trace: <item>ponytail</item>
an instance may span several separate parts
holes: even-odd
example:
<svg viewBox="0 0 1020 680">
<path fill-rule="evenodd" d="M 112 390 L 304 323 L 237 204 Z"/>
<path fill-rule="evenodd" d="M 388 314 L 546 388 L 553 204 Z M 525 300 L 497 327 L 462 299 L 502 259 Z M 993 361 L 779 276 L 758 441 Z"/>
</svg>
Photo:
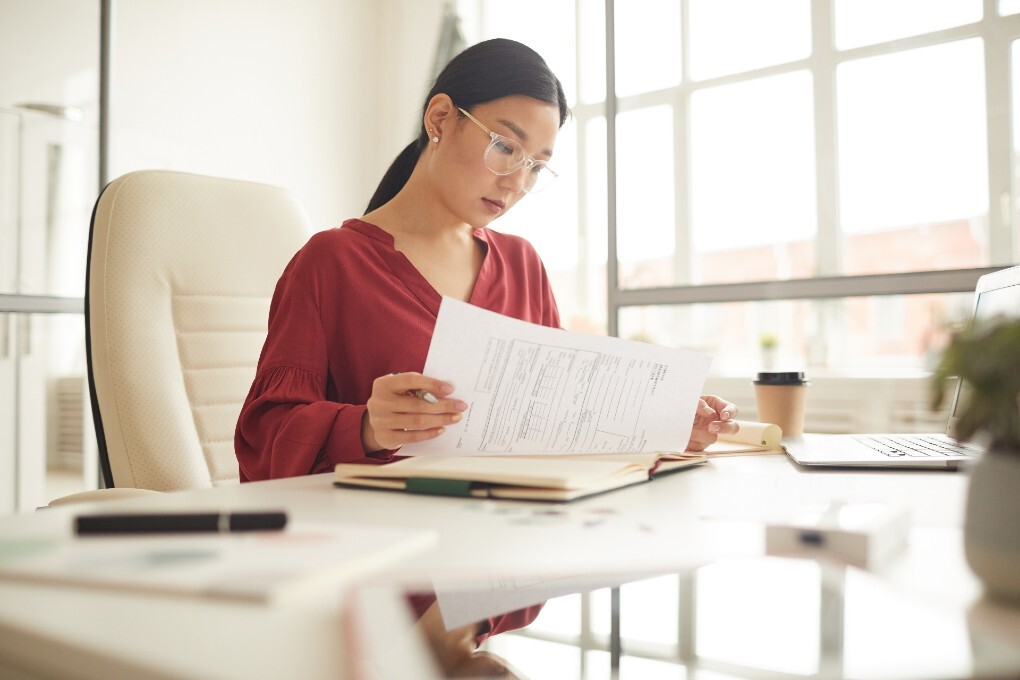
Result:
<svg viewBox="0 0 1020 680">
<path fill-rule="evenodd" d="M 411 175 L 424 147 L 423 140 L 419 137 L 404 148 L 388 168 L 364 212 L 371 212 L 391 200 L 407 182 Z"/>
</svg>

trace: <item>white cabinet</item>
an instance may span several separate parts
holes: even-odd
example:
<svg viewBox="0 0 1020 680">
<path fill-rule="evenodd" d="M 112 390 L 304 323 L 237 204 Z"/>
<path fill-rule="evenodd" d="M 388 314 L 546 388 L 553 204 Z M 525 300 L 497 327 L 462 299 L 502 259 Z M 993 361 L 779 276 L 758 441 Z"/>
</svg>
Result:
<svg viewBox="0 0 1020 680">
<path fill-rule="evenodd" d="M 0 109 L 0 293 L 16 291 L 19 254 L 18 243 L 19 200 L 16 199 L 19 182 L 19 139 L 20 115 Z M 0 335 L 0 341 L 7 337 Z"/>
<path fill-rule="evenodd" d="M 76 405 L 60 392 L 69 381 L 84 385 L 85 365 L 83 304 L 90 211 L 97 192 L 97 134 L 95 124 L 62 116 L 59 109 L 48 111 L 18 106 L 0 109 L 0 283 L 0 481 L 0 514 L 30 511 L 49 502 L 53 494 L 47 491 L 47 473 L 78 480 L 61 488 L 61 492 L 94 487 L 96 474 L 84 475 L 82 467 L 88 442 L 79 436 L 77 455 L 68 450 L 68 433 L 89 431 L 87 400 L 79 398 Z"/>
<path fill-rule="evenodd" d="M 66 397 L 68 381 L 84 386 L 85 368 L 83 304 L 89 219 L 98 188 L 98 107 L 100 2 L 85 0 L 48 0 L 42 3 L 0 0 L 0 62 L 11 67 L 0 69 L 0 514 L 35 510 L 56 495 L 47 490 L 48 474 L 56 472 L 74 481 L 59 492 L 96 486 L 94 446 L 76 432 L 88 432 L 91 424 L 87 400 Z M 78 441 L 77 456 L 69 449 Z"/>
<path fill-rule="evenodd" d="M 17 363 L 13 356 L 14 330 L 15 315 L 7 313 L 0 313 L 0 514 L 12 512 L 16 506 L 18 483 L 16 472 L 17 468 L 16 439 L 17 434 L 16 379 Z"/>
<path fill-rule="evenodd" d="M 84 316 L 78 312 L 29 313 L 0 311 L 0 515 L 34 510 L 60 495 L 98 486 L 97 456 L 86 383 L 84 348 Z"/>
<path fill-rule="evenodd" d="M 66 395 L 68 382 L 85 385 L 85 358 L 83 306 L 89 221 L 97 190 L 97 137 L 95 125 L 23 107 L 0 111 L 0 355 L 0 482 L 0 513 L 31 511 L 51 500 L 47 487 L 47 473 L 76 477 L 81 481 L 61 488 L 66 492 L 94 486 L 95 474 L 82 475 L 87 440 L 80 436 L 77 456 L 68 450 L 68 432 L 89 430 L 87 401 L 78 397 L 76 408 Z"/>
<path fill-rule="evenodd" d="M 46 398 L 45 353 L 42 346 L 43 334 L 38 315 L 0 312 L 0 470 L 0 512 L 30 511 L 50 500 L 45 498 L 46 450 Z"/>
</svg>

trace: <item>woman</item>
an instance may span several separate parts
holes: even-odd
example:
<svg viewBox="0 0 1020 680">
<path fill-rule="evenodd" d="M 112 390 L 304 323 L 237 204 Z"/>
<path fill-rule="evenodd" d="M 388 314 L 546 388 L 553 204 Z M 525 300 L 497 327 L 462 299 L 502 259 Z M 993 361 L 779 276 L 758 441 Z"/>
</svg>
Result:
<svg viewBox="0 0 1020 680">
<path fill-rule="evenodd" d="M 340 228 L 316 234 L 291 261 L 278 284 L 271 307 L 268 334 L 255 379 L 239 419 L 234 442 L 242 481 L 328 472 L 338 462 L 388 463 L 401 445 L 438 436 L 444 426 L 457 421 L 466 407 L 441 380 L 420 375 L 442 294 L 530 322 L 559 327 L 559 315 L 544 267 L 529 242 L 485 228 L 553 174 L 549 165 L 557 132 L 569 114 L 561 84 L 538 54 L 518 42 L 498 38 L 472 46 L 452 60 L 437 79 L 425 102 L 420 136 L 401 153 L 385 175 L 362 218 L 349 220 Z M 705 397 L 688 449 L 701 450 L 728 429 L 737 408 L 716 397 Z M 412 390 L 424 389 L 442 398 L 434 406 L 410 395 Z"/>
<path fill-rule="evenodd" d="M 466 406 L 439 377 L 421 375 L 442 294 L 513 317 L 558 328 L 559 315 L 545 269 L 531 245 L 521 238 L 487 230 L 488 225 L 556 175 L 549 166 L 557 133 L 569 114 L 562 86 L 541 57 L 530 48 L 510 40 L 498 39 L 476 44 L 455 57 L 439 75 L 424 104 L 419 137 L 404 149 L 388 170 L 362 218 L 349 220 L 339 228 L 316 234 L 292 259 L 279 282 L 271 305 L 268 334 L 255 379 L 239 419 L 234 442 L 242 481 L 329 472 L 338 462 L 386 463 L 402 445 L 439 436 L 445 426 L 459 420 Z M 700 450 L 728 428 L 737 408 L 720 398 L 704 398 L 689 448 Z M 439 397 L 435 405 L 413 396 L 414 390 L 426 390 Z"/>
</svg>

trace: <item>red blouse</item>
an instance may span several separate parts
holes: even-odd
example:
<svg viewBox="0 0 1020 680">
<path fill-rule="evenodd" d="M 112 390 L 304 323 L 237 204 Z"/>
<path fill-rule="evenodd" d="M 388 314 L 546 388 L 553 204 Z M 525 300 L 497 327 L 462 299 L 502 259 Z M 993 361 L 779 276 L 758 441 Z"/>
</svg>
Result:
<svg viewBox="0 0 1020 680">
<path fill-rule="evenodd" d="M 392 235 L 373 225 L 353 218 L 338 228 L 315 234 L 289 263 L 277 285 L 270 309 L 268 331 L 253 384 L 242 408 L 234 436 L 241 482 L 327 472 L 338 462 L 386 463 L 394 457 L 394 451 L 364 452 L 361 436 L 361 422 L 375 377 L 391 373 L 423 370 L 441 298 L 404 255 L 395 249 Z M 545 270 L 534 248 L 522 238 L 478 228 L 473 234 L 486 251 L 469 303 L 533 323 L 559 328 L 559 315 Z M 491 618 L 476 642 L 496 633 L 529 625 L 541 609 L 539 605 Z M 435 601 L 435 594 L 419 594 L 410 599 L 419 616 Z"/>
<path fill-rule="evenodd" d="M 350 219 L 339 228 L 316 233 L 292 259 L 277 284 L 269 314 L 268 332 L 253 384 L 243 406 L 234 436 L 241 481 L 270 479 L 331 471 L 337 462 L 383 463 L 393 459 L 393 451 L 365 452 L 361 438 L 361 420 L 376 377 L 396 372 L 422 371 L 442 298 L 395 246 L 391 234 L 359 219 Z M 545 269 L 533 247 L 522 238 L 486 229 L 476 229 L 473 236 L 483 244 L 486 253 L 469 302 L 480 307 L 534 323 L 559 328 L 558 311 Z"/>
</svg>

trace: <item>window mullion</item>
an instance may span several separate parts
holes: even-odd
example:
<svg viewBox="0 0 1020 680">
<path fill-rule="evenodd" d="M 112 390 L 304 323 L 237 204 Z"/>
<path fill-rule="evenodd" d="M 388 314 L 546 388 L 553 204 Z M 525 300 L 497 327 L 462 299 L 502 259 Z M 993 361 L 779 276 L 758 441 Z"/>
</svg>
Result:
<svg viewBox="0 0 1020 680">
<path fill-rule="evenodd" d="M 590 116 L 579 113 L 581 105 L 576 103 L 573 111 L 577 134 L 577 190 L 576 205 L 578 218 L 577 223 L 577 265 L 574 275 L 579 307 L 586 315 L 591 313 L 588 277 L 592 267 L 589 241 L 590 223 L 585 196 L 590 183 L 588 169 L 587 124 Z M 583 62 L 582 55 L 582 41 L 580 33 L 581 22 L 576 19 L 581 16 L 581 0 L 575 0 L 575 79 L 577 85 L 577 99 L 581 100 Z"/>
<path fill-rule="evenodd" d="M 689 0 L 680 0 L 681 70 L 681 82 L 673 99 L 674 141 L 675 241 L 673 271 L 673 280 L 684 285 L 692 282 L 692 266 L 695 259 L 693 250 L 690 170 L 691 166 L 690 151 L 690 107 L 691 89 L 688 85 L 690 81 Z"/>
<path fill-rule="evenodd" d="M 836 71 L 837 61 L 834 40 L 834 0 L 812 0 L 812 54 L 810 58 L 814 106 L 817 233 L 815 242 L 818 276 L 834 276 L 842 273 L 842 246 L 839 210 L 836 87 Z"/>
<path fill-rule="evenodd" d="M 616 149 L 616 120 L 617 104 L 615 74 L 615 0 L 605 0 L 606 19 L 605 23 L 606 37 L 606 99 L 605 103 L 607 144 L 606 149 L 607 175 L 607 261 L 606 265 L 607 281 L 607 332 L 609 336 L 618 336 L 619 287 L 617 241 L 616 189 L 617 184 Z"/>
<path fill-rule="evenodd" d="M 989 265 L 1008 265 L 1016 261 L 1016 233 L 1013 228 L 1015 199 L 1013 195 L 1014 175 L 1014 144 L 1010 114 L 1011 108 L 1011 43 L 1015 35 L 1002 28 L 996 20 L 997 4 L 994 0 L 985 0 L 984 47 L 986 90 L 988 187 L 988 229 Z"/>
</svg>

